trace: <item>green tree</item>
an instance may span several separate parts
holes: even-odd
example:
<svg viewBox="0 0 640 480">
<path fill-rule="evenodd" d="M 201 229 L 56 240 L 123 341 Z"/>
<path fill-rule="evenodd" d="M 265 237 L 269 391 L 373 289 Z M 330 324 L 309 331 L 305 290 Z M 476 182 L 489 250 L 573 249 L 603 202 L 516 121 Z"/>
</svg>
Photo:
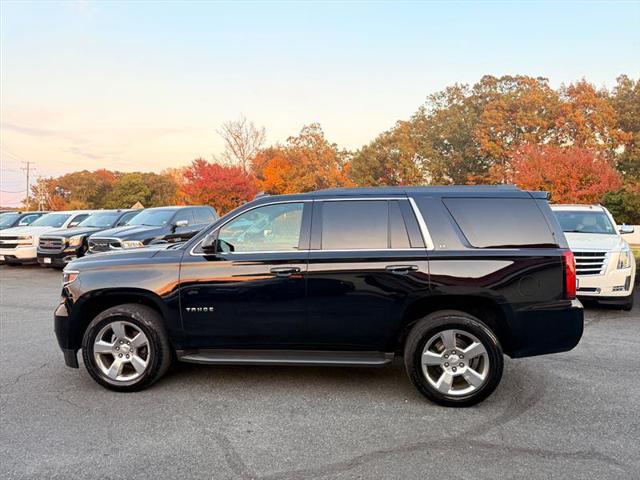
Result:
<svg viewBox="0 0 640 480">
<path fill-rule="evenodd" d="M 381 134 L 373 141 L 359 150 L 352 159 L 349 172 L 352 180 L 358 185 L 376 186 L 385 185 L 408 185 L 424 183 L 427 177 L 422 160 L 418 155 L 413 139 L 412 126 L 409 122 L 399 122 L 395 127 Z"/>
<path fill-rule="evenodd" d="M 134 173 L 128 173 L 124 174 L 117 180 L 112 189 L 106 196 L 104 204 L 104 208 L 129 208 L 139 201 L 146 207 L 150 206 L 148 202 L 152 192 L 145 180 L 145 176 L 142 173 L 136 172 Z"/>
<path fill-rule="evenodd" d="M 617 114 L 617 120 L 619 128 L 626 132 L 630 137 L 618 162 L 618 168 L 625 178 L 631 180 L 640 178 L 640 80 L 635 81 L 626 75 L 622 75 L 617 78 L 617 84 L 612 93 L 610 100 Z"/>
<path fill-rule="evenodd" d="M 619 190 L 607 193 L 604 198 L 603 204 L 611 211 L 617 223 L 625 223 L 635 225 L 640 225 L 640 181 L 634 184 L 628 183 Z"/>
</svg>

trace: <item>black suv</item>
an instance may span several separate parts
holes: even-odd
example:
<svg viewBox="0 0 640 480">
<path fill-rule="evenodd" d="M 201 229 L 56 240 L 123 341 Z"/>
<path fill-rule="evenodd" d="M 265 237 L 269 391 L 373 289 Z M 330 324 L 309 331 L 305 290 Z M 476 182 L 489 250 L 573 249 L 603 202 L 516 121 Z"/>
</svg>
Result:
<svg viewBox="0 0 640 480">
<path fill-rule="evenodd" d="M 506 187 L 437 187 L 338 189 L 295 195 L 261 197 L 229 213 L 193 239 L 181 245 L 159 246 L 75 260 L 65 270 L 62 300 L 55 313 L 55 331 L 67 365 L 78 368 L 77 351 L 82 348 L 84 363 L 91 376 L 105 387 L 122 391 L 144 389 L 164 375 L 173 357 L 185 362 L 215 364 L 383 366 L 397 356 L 404 357 L 407 373 L 419 391 L 434 402 L 451 406 L 467 406 L 483 400 L 497 387 L 503 371 L 503 353 L 515 358 L 571 350 L 578 342 L 583 332 L 583 309 L 575 297 L 576 282 L 574 260 L 544 192 L 528 192 Z"/>
<path fill-rule="evenodd" d="M 89 253 L 95 253 L 142 247 L 152 244 L 182 242 L 191 238 L 219 218 L 215 209 L 209 206 L 174 206 L 172 207 L 160 207 L 147 209 L 128 222 L 127 226 L 111 229 L 92 235 L 89 239 Z"/>
<path fill-rule="evenodd" d="M 88 239 L 91 234 L 109 229 L 126 225 L 129 221 L 144 210 L 139 209 L 135 210 L 108 210 L 98 211 L 92 214 L 75 227 L 50 231 L 38 239 L 37 258 L 40 265 L 48 267 L 62 268 L 73 259 L 84 256 L 88 249 Z"/>
</svg>

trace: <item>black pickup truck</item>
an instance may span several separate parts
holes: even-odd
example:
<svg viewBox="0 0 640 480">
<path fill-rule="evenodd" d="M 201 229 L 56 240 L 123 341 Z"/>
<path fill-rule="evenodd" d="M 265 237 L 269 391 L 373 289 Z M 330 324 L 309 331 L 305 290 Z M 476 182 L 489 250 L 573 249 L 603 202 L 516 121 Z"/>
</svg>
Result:
<svg viewBox="0 0 640 480">
<path fill-rule="evenodd" d="M 46 267 L 62 268 L 72 260 L 86 254 L 88 249 L 88 238 L 98 232 L 126 225 L 129 221 L 144 210 L 136 209 L 134 210 L 102 210 L 94 212 L 75 227 L 50 231 L 40 237 L 37 250 L 37 260 L 40 265 Z"/>
<path fill-rule="evenodd" d="M 583 309 L 575 297 L 576 281 L 574 260 L 563 234 L 547 203 L 547 193 L 522 191 L 514 187 L 473 187 L 436 187 L 335 189 L 303 194 L 261 197 L 232 211 L 184 244 L 155 246 L 74 260 L 64 271 L 62 299 L 55 312 L 55 331 L 67 365 L 78 368 L 77 351 L 81 349 L 86 369 L 98 383 L 113 390 L 128 391 L 146 388 L 165 374 L 172 360 L 208 364 L 383 366 L 402 356 L 409 378 L 424 396 L 444 406 L 468 406 L 484 400 L 497 387 L 503 372 L 503 355 L 523 357 L 571 350 L 580 340 L 583 329 Z"/>
</svg>

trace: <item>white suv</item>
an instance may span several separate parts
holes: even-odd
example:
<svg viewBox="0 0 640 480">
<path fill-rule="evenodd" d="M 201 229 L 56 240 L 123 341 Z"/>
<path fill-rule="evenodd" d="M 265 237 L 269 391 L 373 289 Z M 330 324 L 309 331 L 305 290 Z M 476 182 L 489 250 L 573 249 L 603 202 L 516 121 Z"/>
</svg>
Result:
<svg viewBox="0 0 640 480">
<path fill-rule="evenodd" d="M 42 216 L 28 226 L 10 228 L 0 231 L 0 264 L 10 264 L 33 263 L 37 262 L 37 249 L 39 237 L 48 231 L 63 228 L 70 228 L 76 226 L 83 220 L 89 216 L 94 211 L 80 210 L 73 211 L 58 211 L 49 213 Z"/>
<path fill-rule="evenodd" d="M 623 225 L 618 227 L 609 211 L 601 205 L 551 205 L 553 210 L 566 236 L 569 246 L 574 254 L 578 279 L 577 295 L 588 299 L 597 300 L 599 303 L 617 305 L 629 311 L 633 305 L 633 294 L 636 266 L 634 257 L 629 245 L 619 234 L 633 233 L 633 227 Z"/>
</svg>

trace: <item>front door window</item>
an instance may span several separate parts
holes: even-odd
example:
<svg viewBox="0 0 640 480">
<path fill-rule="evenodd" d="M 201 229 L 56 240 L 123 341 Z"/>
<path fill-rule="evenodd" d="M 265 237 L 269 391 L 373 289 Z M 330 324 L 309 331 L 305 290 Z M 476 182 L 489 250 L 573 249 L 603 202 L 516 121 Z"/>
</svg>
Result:
<svg viewBox="0 0 640 480">
<path fill-rule="evenodd" d="M 283 252 L 297 250 L 299 245 L 303 209 L 304 203 L 286 203 L 271 205 L 255 208 L 240 215 L 221 228 L 218 237 L 220 248 L 225 252 Z"/>
</svg>

